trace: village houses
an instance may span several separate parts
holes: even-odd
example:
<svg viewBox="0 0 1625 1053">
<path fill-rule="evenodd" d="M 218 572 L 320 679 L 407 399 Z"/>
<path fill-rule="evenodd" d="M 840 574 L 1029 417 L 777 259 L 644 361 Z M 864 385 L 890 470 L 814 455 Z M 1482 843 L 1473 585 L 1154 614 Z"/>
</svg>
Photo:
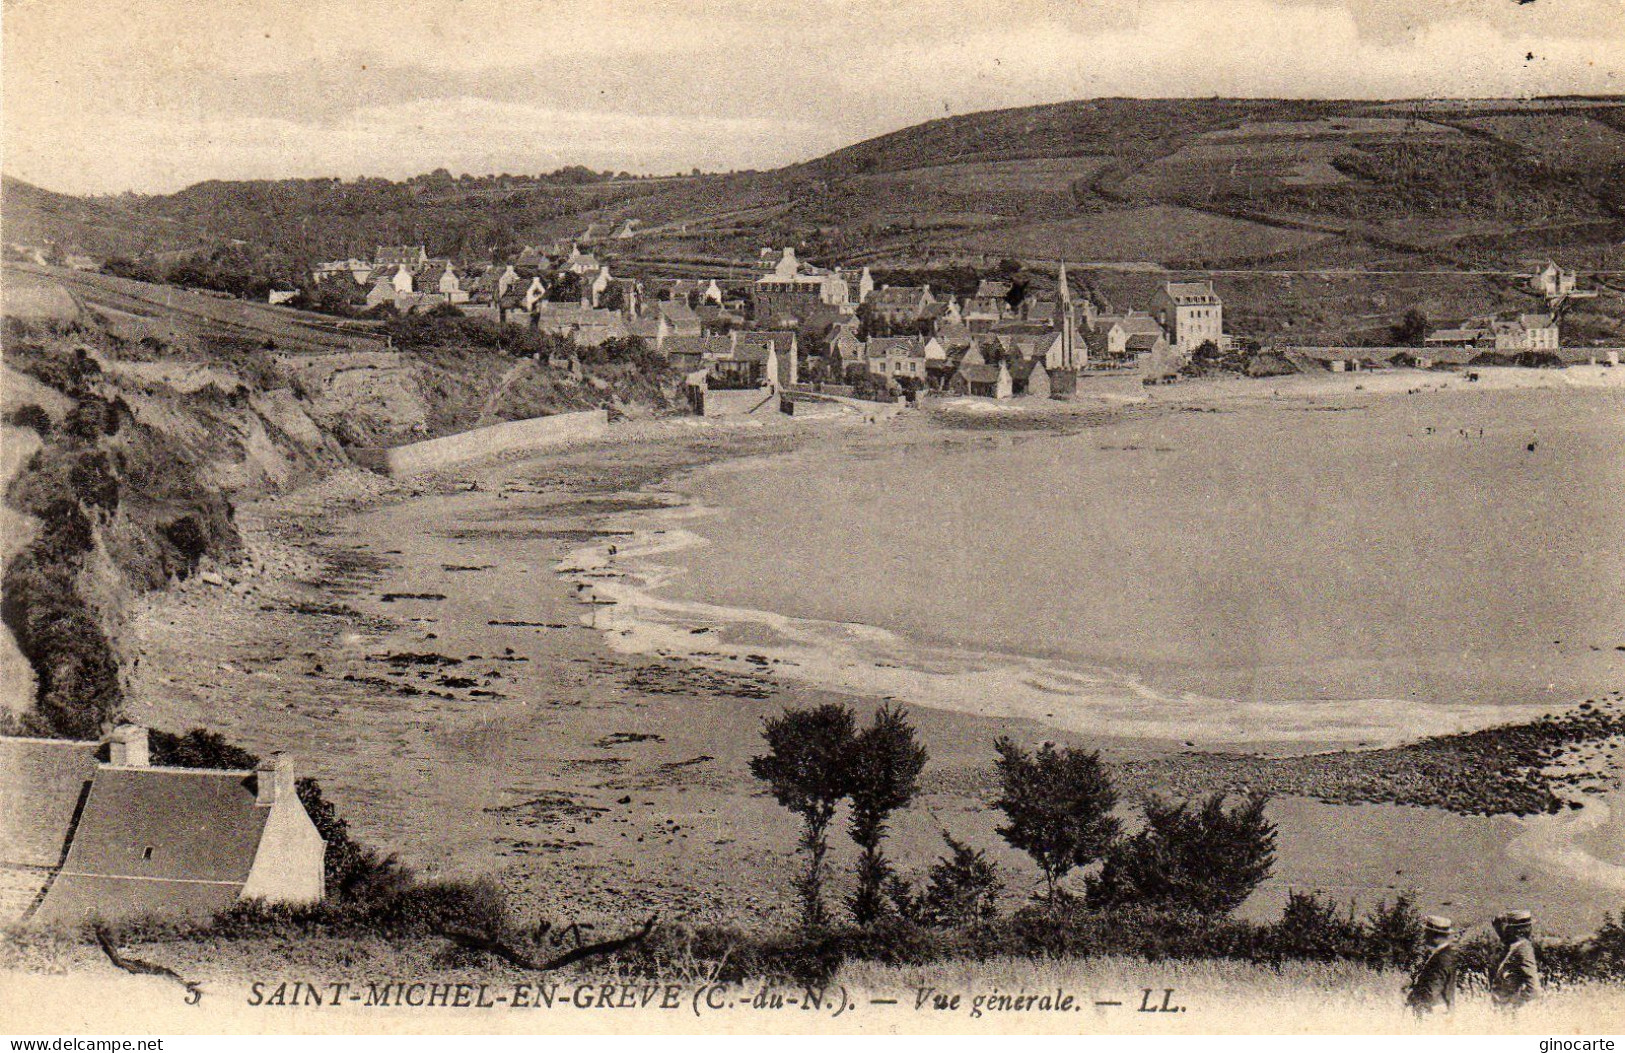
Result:
<svg viewBox="0 0 1625 1053">
<path fill-rule="evenodd" d="M 869 373 L 880 378 L 900 380 L 905 379 L 924 385 L 931 362 L 946 362 L 947 356 L 941 344 L 933 337 L 908 336 L 904 337 L 873 337 L 866 342 L 864 353 Z"/>
<path fill-rule="evenodd" d="M 877 384 L 882 392 L 956 391 L 996 397 L 1069 397 L 1086 374 L 1136 369 L 1163 377 L 1175 374 L 1204 342 L 1224 348 L 1223 304 L 1210 281 L 1172 281 L 1157 288 L 1145 310 L 1103 311 L 1091 294 L 1078 295 L 1063 264 L 1051 283 L 986 278 L 964 299 L 921 285 L 877 284 L 869 268 L 825 268 L 800 259 L 793 247 L 761 250 L 751 278 L 620 276 L 576 239 L 543 249 L 527 245 L 510 261 L 496 261 L 463 271 L 450 261 L 431 258 L 424 246 L 380 246 L 373 261 L 334 261 L 318 269 L 329 279 L 366 272 L 358 303 L 413 311 L 450 303 L 469 313 L 565 337 L 587 347 L 634 336 L 713 391 L 795 386 L 803 373 L 797 332 L 814 339 L 827 364 L 812 375 L 824 382 Z M 1492 338 L 1544 347 L 1545 337 L 1530 316 L 1490 330 Z M 556 302 L 549 286 L 571 274 L 572 302 Z"/>
<path fill-rule="evenodd" d="M 906 326 L 916 324 L 927 317 L 929 308 L 938 301 L 928 286 L 893 286 L 883 285 L 873 291 L 863 306 L 872 322 L 890 327 Z"/>
</svg>

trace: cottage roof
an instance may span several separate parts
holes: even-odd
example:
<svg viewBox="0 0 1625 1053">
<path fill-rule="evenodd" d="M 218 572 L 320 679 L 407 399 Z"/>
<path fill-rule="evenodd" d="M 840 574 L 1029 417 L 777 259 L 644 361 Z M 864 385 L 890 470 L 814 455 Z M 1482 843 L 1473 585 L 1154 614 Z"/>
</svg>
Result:
<svg viewBox="0 0 1625 1053">
<path fill-rule="evenodd" d="M 728 358 L 740 362 L 764 362 L 776 352 L 775 343 L 771 338 L 757 338 L 749 339 L 741 338 L 734 343 Z"/>
<path fill-rule="evenodd" d="M 1140 333 L 1162 335 L 1162 327 L 1151 315 L 1139 312 L 1131 312 L 1121 315 L 1098 315 L 1096 324 L 1098 328 L 1108 329 L 1115 325 L 1119 326 L 1126 334 Z"/>
<path fill-rule="evenodd" d="M 674 278 L 670 279 L 661 279 L 652 283 L 657 295 L 661 292 L 665 292 L 674 299 L 683 298 L 698 292 L 701 286 L 699 282 L 691 279 Z"/>
<path fill-rule="evenodd" d="M 1158 345 L 1164 342 L 1160 334 L 1140 333 L 1135 333 L 1128 336 L 1125 342 L 1125 349 L 1131 352 L 1147 352 L 1154 351 Z"/>
<path fill-rule="evenodd" d="M 257 774 L 253 772 L 179 768 L 102 766 L 96 773 L 63 872 L 122 877 L 202 881 L 246 881 L 270 809 L 256 805 Z M 150 859 L 144 857 L 147 847 L 153 848 Z"/>
<path fill-rule="evenodd" d="M 774 342 L 779 350 L 786 350 L 796 342 L 795 332 L 788 330 L 738 330 L 737 334 L 738 340 L 770 341 Z"/>
<path fill-rule="evenodd" d="M 699 324 L 699 317 L 694 310 L 685 303 L 670 301 L 663 301 L 658 306 L 658 312 L 663 315 L 672 323 L 680 323 Z"/>
<path fill-rule="evenodd" d="M 925 357 L 925 340 L 917 336 L 908 336 L 894 337 L 873 337 L 866 342 L 865 349 L 867 357 L 872 358 L 892 356 L 902 356 L 920 358 Z"/>
<path fill-rule="evenodd" d="M 883 306 L 903 307 L 920 305 L 928 301 L 929 287 L 903 286 L 887 286 L 873 291 L 870 296 L 870 302 Z"/>
<path fill-rule="evenodd" d="M 1058 331 L 1048 323 L 1036 321 L 1016 321 L 999 323 L 993 327 L 990 334 L 996 338 L 1005 337 L 1018 337 L 1035 338 L 1053 334 Z"/>
<path fill-rule="evenodd" d="M 990 335 L 1008 355 L 1023 357 L 1031 357 L 1044 354 L 1059 339 L 1059 335 L 1050 329 L 1039 333 L 997 332 Z"/>
<path fill-rule="evenodd" d="M 1218 305 L 1221 301 L 1214 291 L 1211 281 L 1193 281 L 1191 282 L 1170 282 L 1165 285 L 1166 294 L 1176 305 Z"/>
<path fill-rule="evenodd" d="M 1032 357 L 1011 362 L 1009 366 L 1012 380 L 1023 383 L 1027 382 L 1035 371 L 1041 374 L 1045 374 L 1042 358 Z"/>
<path fill-rule="evenodd" d="M 0 799 L 6 803 L 0 810 L 0 864 L 51 867 L 60 863 L 80 800 L 96 768 L 97 743 L 47 739 L 0 738 Z"/>
<path fill-rule="evenodd" d="M 256 802 L 258 777 L 254 772 L 102 765 L 94 773 L 66 858 L 34 916 L 39 921 L 74 920 L 96 913 L 115 901 L 123 913 L 147 911 L 208 915 L 223 909 L 237 898 L 252 869 L 271 809 Z"/>
<path fill-rule="evenodd" d="M 713 358 L 727 358 L 732 352 L 732 339 L 727 335 L 711 335 L 709 336 L 674 336 L 668 338 L 665 346 L 667 354 L 690 354 Z"/>
<path fill-rule="evenodd" d="M 1547 328 L 1555 324 L 1551 315 L 1542 313 L 1531 313 L 1518 315 L 1518 321 L 1524 328 L 1529 329 Z"/>
<path fill-rule="evenodd" d="M 986 384 L 998 383 L 1001 375 L 1001 366 L 982 363 L 966 363 L 961 365 L 958 374 L 971 383 Z"/>
<path fill-rule="evenodd" d="M 471 291 L 488 291 L 496 288 L 502 278 L 510 268 L 509 265 L 490 263 L 480 269 L 480 273 L 474 278 Z"/>
<path fill-rule="evenodd" d="M 619 313 L 611 311 L 579 306 L 575 304 L 557 303 L 543 301 L 537 305 L 538 325 L 545 328 L 560 328 L 572 325 L 585 326 L 618 325 L 621 321 Z"/>
<path fill-rule="evenodd" d="M 714 327 L 726 324 L 738 325 L 744 321 L 741 315 L 725 308 L 711 303 L 703 303 L 695 308 L 696 315 L 700 318 L 702 325 Z"/>
<path fill-rule="evenodd" d="M 628 318 L 623 323 L 629 335 L 651 340 L 658 338 L 659 334 L 659 321 L 658 317 L 642 316 Z"/>
<path fill-rule="evenodd" d="M 787 332 L 771 331 L 748 331 L 740 330 L 731 335 L 731 353 L 727 356 L 736 361 L 753 362 L 765 362 L 770 355 L 787 354 L 791 346 L 792 334 Z"/>
<path fill-rule="evenodd" d="M 960 356 L 961 361 L 968 364 L 986 364 L 990 349 L 996 357 L 1002 356 L 1002 347 L 995 340 L 979 337 L 972 339 L 964 349 Z"/>
<path fill-rule="evenodd" d="M 448 271 L 456 278 L 456 269 L 450 260 L 433 260 L 425 264 L 422 273 L 422 280 L 426 283 L 438 283 Z"/>
</svg>

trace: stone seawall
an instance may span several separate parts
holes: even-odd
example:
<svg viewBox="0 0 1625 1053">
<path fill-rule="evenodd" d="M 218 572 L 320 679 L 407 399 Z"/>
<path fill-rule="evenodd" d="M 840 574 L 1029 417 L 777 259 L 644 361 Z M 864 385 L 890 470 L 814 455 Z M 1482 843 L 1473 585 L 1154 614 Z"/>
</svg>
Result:
<svg viewBox="0 0 1625 1053">
<path fill-rule="evenodd" d="M 392 476 L 409 475 L 493 455 L 600 437 L 608 430 L 607 411 L 593 410 L 510 422 L 479 428 L 453 435 L 392 448 L 362 448 L 350 450 L 353 461 L 362 467 Z"/>
<path fill-rule="evenodd" d="M 776 388 L 752 388 L 748 389 L 708 389 L 703 391 L 703 401 L 700 415 L 708 417 L 759 415 L 775 415 L 779 413 L 781 397 Z"/>
</svg>

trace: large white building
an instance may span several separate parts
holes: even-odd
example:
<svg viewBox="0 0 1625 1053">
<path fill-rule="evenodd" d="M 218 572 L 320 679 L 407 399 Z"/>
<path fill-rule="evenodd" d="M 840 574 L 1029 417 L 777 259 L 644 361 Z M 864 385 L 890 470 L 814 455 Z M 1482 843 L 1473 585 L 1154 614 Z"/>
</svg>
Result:
<svg viewBox="0 0 1625 1053">
<path fill-rule="evenodd" d="M 1168 282 L 1153 297 L 1151 313 L 1162 327 L 1173 350 L 1188 355 L 1205 342 L 1211 342 L 1217 347 L 1223 347 L 1223 306 L 1210 281 Z"/>
</svg>

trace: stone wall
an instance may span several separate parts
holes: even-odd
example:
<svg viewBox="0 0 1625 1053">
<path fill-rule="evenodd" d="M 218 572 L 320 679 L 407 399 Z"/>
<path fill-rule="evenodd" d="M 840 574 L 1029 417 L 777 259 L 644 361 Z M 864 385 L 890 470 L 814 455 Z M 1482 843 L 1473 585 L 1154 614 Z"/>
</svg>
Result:
<svg viewBox="0 0 1625 1053">
<path fill-rule="evenodd" d="M 602 409 L 502 423 L 440 438 L 387 449 L 370 448 L 352 449 L 351 456 L 358 465 L 393 476 L 408 475 L 502 453 L 539 448 L 602 436 L 608 428 L 607 412 Z"/>
<path fill-rule="evenodd" d="M 746 389 L 704 389 L 700 414 L 707 417 L 772 414 L 780 413 L 780 392 L 775 388 L 765 387 Z"/>
</svg>

